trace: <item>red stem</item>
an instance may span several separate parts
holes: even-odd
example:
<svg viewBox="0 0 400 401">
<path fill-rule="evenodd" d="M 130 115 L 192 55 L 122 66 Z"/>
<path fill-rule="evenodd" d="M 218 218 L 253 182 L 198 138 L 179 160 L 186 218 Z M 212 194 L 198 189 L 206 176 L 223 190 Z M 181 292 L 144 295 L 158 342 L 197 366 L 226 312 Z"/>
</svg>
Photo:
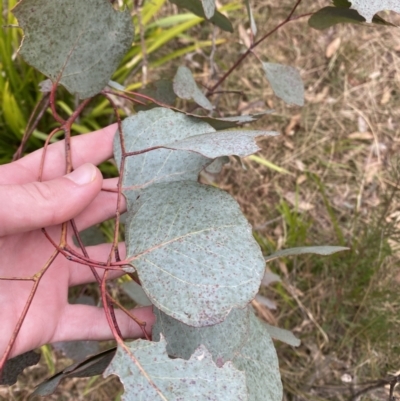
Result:
<svg viewBox="0 0 400 401">
<path fill-rule="evenodd" d="M 231 67 L 218 81 L 211 89 L 207 91 L 206 96 L 212 94 L 228 77 L 241 63 L 252 51 L 252 50 L 267 38 L 277 31 L 280 28 L 287 23 L 298 19 L 308 15 L 312 15 L 312 13 L 303 15 L 293 18 L 292 17 L 295 11 L 301 2 L 303 0 L 297 0 L 294 6 L 288 16 L 280 23 L 270 31 L 268 32 L 257 41 L 252 44 L 247 50 L 246 52 L 241 55 Z"/>
</svg>

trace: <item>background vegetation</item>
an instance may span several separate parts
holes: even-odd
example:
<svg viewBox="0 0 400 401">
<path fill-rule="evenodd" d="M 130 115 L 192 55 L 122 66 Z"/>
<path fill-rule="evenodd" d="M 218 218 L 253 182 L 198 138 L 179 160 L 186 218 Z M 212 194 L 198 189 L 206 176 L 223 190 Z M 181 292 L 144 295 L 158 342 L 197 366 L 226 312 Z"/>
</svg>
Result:
<svg viewBox="0 0 400 401">
<path fill-rule="evenodd" d="M 303 108 L 287 107 L 274 96 L 258 65 L 250 58 L 226 81 L 224 89 L 237 92 L 213 98 L 222 114 L 247 114 L 273 108 L 275 113 L 265 117 L 255 126 L 281 131 L 281 137 L 261 142 L 263 152 L 244 161 L 245 170 L 233 158 L 220 178 L 202 177 L 234 195 L 254 228 L 254 233 L 265 254 L 283 248 L 305 245 L 347 245 L 351 251 L 328 258 L 309 256 L 271 262 L 270 267 L 284 281 L 260 292 L 276 302 L 276 311 L 256 304 L 259 315 L 269 322 L 294 331 L 303 343 L 298 349 L 277 343 L 286 400 L 387 400 L 387 388 L 368 389 L 389 373 L 399 371 L 400 283 L 398 244 L 400 166 L 397 156 L 400 144 L 400 38 L 398 27 L 339 25 L 322 32 L 309 29 L 306 18 L 286 25 L 256 50 L 259 56 L 270 61 L 297 66 L 305 83 L 307 103 Z M 151 0 L 143 6 L 141 20 L 144 30 L 141 36 L 136 16 L 137 40 L 115 75 L 115 80 L 136 89 L 142 82 L 143 47 L 148 66 L 148 81 L 173 77 L 178 65 L 185 64 L 195 72 L 197 80 L 207 87 L 232 64 L 250 38 L 244 5 L 239 2 L 224 2 L 224 6 L 234 24 L 234 34 L 224 33 L 161 0 Z M 31 112 L 42 95 L 37 89 L 43 78 L 16 56 L 21 32 L 15 28 L 1 28 L 0 38 L 0 164 L 10 161 L 19 144 Z M 43 347 L 41 363 L 24 374 L 16 385 L 10 388 L 0 388 L 0 400 L 26 400 L 34 385 L 70 362 L 49 347 Z M 116 400 L 123 390 L 116 379 L 70 379 L 50 400 Z M 259 0 L 252 6 L 259 30 L 265 32 L 289 13 L 294 1 Z M 77 134 L 94 130 L 112 121 L 112 110 L 100 98 L 86 113 L 75 127 Z M 54 123 L 49 112 L 44 117 L 28 144 L 27 151 L 40 147 Z M 1 25 L 16 24 L 8 12 L 15 1 L 2 1 Z M 67 115 L 76 100 L 64 93 L 58 97 L 59 106 Z M 330 3 L 323 0 L 301 4 L 299 13 L 310 12 Z M 381 14 L 384 18 L 400 25 L 399 15 Z M 102 167 L 106 174 L 113 174 L 113 166 L 109 164 Z M 126 105 L 120 104 L 125 113 L 129 112 Z M 102 229 L 107 236 L 107 225 Z"/>
</svg>

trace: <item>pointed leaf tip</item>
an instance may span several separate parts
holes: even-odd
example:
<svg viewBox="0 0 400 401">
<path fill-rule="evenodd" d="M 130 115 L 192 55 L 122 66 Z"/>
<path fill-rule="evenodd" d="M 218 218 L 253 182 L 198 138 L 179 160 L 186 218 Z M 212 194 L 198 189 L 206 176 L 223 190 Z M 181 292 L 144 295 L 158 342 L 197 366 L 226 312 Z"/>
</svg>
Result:
<svg viewBox="0 0 400 401">
<path fill-rule="evenodd" d="M 215 11 L 215 0 L 201 0 L 204 12 L 207 19 L 211 19 L 214 15 Z"/>
<path fill-rule="evenodd" d="M 266 262 L 282 257 L 298 255 L 305 254 L 316 254 L 325 256 L 330 255 L 334 253 L 342 251 L 349 250 L 349 247 L 335 246 L 312 246 L 308 247 L 298 247 L 281 250 L 274 253 L 266 257 L 265 258 Z"/>
<path fill-rule="evenodd" d="M 223 156 L 234 155 L 241 157 L 246 157 L 260 150 L 255 140 L 256 137 L 275 136 L 280 135 L 276 132 L 272 131 L 238 130 L 221 131 L 219 131 L 193 136 L 165 145 L 167 148 L 180 150 L 187 150 L 202 154 L 204 156 L 212 159 Z"/>
<path fill-rule="evenodd" d="M 263 62 L 263 67 L 267 78 L 276 96 L 280 98 L 287 103 L 302 106 L 304 105 L 304 86 L 299 72 L 296 68 L 289 66 L 273 63 Z"/>
<path fill-rule="evenodd" d="M 177 96 L 183 99 L 192 100 L 196 102 L 200 106 L 208 110 L 213 110 L 213 106 L 205 95 L 201 91 L 198 87 L 195 81 L 191 72 L 188 68 L 184 66 L 180 66 L 174 78 L 173 83 L 173 88 Z"/>
</svg>

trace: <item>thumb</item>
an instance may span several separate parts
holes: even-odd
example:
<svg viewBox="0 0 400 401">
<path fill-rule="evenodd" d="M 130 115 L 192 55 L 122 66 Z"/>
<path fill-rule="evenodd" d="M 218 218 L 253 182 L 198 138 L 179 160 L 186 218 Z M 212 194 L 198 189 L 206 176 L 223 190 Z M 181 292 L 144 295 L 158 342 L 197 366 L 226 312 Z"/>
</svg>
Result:
<svg viewBox="0 0 400 401">
<path fill-rule="evenodd" d="M 0 185 L 0 198 L 2 202 L 0 210 L 0 236 L 37 229 L 62 223 L 73 218 L 89 205 L 102 188 L 102 177 L 100 171 L 93 165 L 88 163 L 81 166 L 68 175 L 52 180 L 44 182 L 36 182 L 20 185 Z"/>
</svg>

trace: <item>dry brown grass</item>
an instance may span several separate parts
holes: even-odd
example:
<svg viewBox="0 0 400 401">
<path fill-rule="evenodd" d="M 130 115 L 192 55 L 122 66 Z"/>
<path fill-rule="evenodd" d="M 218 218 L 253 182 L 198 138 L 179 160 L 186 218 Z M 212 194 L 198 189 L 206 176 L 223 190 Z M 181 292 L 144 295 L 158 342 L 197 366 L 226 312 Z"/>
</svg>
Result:
<svg viewBox="0 0 400 401">
<path fill-rule="evenodd" d="M 255 59 L 246 62 L 232 75 L 225 87 L 245 92 L 247 98 L 226 100 L 226 108 L 248 113 L 270 107 L 276 110 L 275 114 L 264 118 L 258 126 L 281 131 L 281 138 L 263 141 L 261 154 L 264 158 L 289 171 L 290 175 L 279 174 L 251 161 L 244 161 L 249 170 L 245 171 L 234 161 L 227 167 L 219 184 L 234 195 L 254 227 L 266 252 L 285 247 L 315 244 L 342 244 L 352 247 L 350 254 L 324 260 L 315 258 L 281 261 L 271 267 L 284 276 L 284 283 L 279 290 L 269 292 L 279 304 L 270 321 L 287 328 L 292 327 L 304 343 L 296 350 L 289 350 L 287 346 L 279 346 L 280 359 L 287 400 L 387 400 L 388 389 L 370 390 L 356 398 L 357 392 L 365 388 L 360 383 L 377 380 L 400 369 L 398 339 L 400 302 L 396 294 L 400 289 L 398 261 L 395 238 L 398 231 L 399 197 L 395 192 L 390 202 L 385 199 L 398 187 L 398 165 L 400 109 L 399 97 L 400 69 L 400 38 L 396 29 L 381 27 L 338 26 L 322 32 L 310 29 L 305 20 L 286 25 L 255 52 L 261 59 L 298 66 L 305 83 L 307 104 L 301 109 L 288 107 L 274 97 Z M 270 9 L 275 21 L 287 15 L 293 1 L 281 1 L 277 16 L 274 1 L 262 1 L 256 8 L 256 19 L 260 28 L 266 30 L 274 23 L 263 16 L 263 11 Z M 395 252 L 380 251 L 389 240 Z M 277 207 L 283 202 L 289 206 L 290 214 Z M 384 15 L 399 25 L 399 15 Z M 299 12 L 308 12 L 310 5 L 305 3 Z M 351 377 L 351 385 L 344 382 L 344 373 Z M 230 57 L 225 53 L 221 64 Z"/>
<path fill-rule="evenodd" d="M 255 228 L 256 235 L 265 252 L 287 247 L 315 244 L 345 244 L 353 248 L 349 253 L 325 259 L 313 256 L 275 262 L 270 267 L 283 276 L 283 284 L 264 290 L 279 305 L 276 311 L 268 311 L 269 321 L 294 331 L 303 341 L 297 350 L 277 343 L 285 391 L 285 400 L 387 400 L 388 390 L 383 388 L 369 391 L 357 398 L 355 394 L 363 387 L 358 384 L 381 379 L 389 373 L 400 369 L 398 336 L 400 324 L 400 302 L 396 294 L 400 289 L 399 255 L 396 249 L 399 215 L 399 199 L 397 194 L 388 202 L 384 199 L 399 186 L 400 169 L 397 160 L 400 144 L 400 37 L 398 29 L 382 27 L 338 26 L 322 32 L 309 29 L 306 19 L 288 24 L 257 49 L 257 54 L 261 59 L 297 66 L 305 82 L 307 103 L 304 108 L 289 108 L 274 97 L 256 59 L 248 59 L 225 83 L 224 88 L 244 92 L 244 96 L 230 95 L 220 97 L 219 102 L 222 111 L 250 113 L 273 107 L 275 114 L 266 117 L 255 126 L 277 130 L 282 133 L 281 137 L 262 141 L 262 157 L 288 170 L 291 174 L 280 174 L 249 160 L 243 161 L 248 170 L 243 170 L 233 158 L 217 183 L 234 196 Z M 88 396 L 79 395 L 88 381 L 71 380 L 65 383 L 52 400 L 112 400 L 121 388 L 115 381 L 90 384 Z M 278 5 L 271 0 L 261 0 L 254 9 L 259 30 L 265 32 L 288 13 L 293 1 L 283 0 Z M 34 368 L 11 390 L 0 390 L 0 400 L 25 400 L 33 382 L 44 376 L 47 368 L 43 364 Z M 218 73 L 229 67 L 243 46 L 237 33 L 227 37 L 230 43 L 214 57 Z M 210 85 L 209 61 L 200 51 L 190 59 L 204 85 Z M 309 12 L 329 2 L 304 2 L 299 12 Z M 390 20 L 400 25 L 400 16 L 387 15 Z M 394 248 L 389 256 L 388 243 Z M 351 377 L 351 383 L 344 382 L 346 377 Z"/>
</svg>

